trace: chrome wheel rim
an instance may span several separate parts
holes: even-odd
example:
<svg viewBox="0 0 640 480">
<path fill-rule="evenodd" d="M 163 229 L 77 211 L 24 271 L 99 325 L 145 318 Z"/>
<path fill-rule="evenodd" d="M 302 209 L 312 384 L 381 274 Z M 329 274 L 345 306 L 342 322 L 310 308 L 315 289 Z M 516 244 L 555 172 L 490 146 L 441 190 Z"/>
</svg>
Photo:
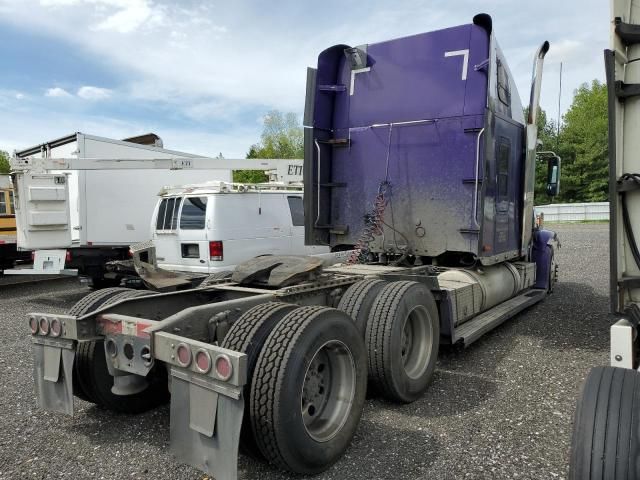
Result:
<svg viewBox="0 0 640 480">
<path fill-rule="evenodd" d="M 402 364 L 407 376 L 413 379 L 417 379 L 423 376 L 428 366 L 431 355 L 433 335 L 433 331 L 428 312 L 424 306 L 419 305 L 413 308 L 406 317 L 402 328 L 401 349 Z"/>
<path fill-rule="evenodd" d="M 356 373 L 355 364 L 352 353 L 342 341 L 332 340 L 322 345 L 313 355 L 306 371 L 301 393 L 301 412 L 304 426 L 308 434 L 315 440 L 319 442 L 325 442 L 331 440 L 342 428 L 349 417 L 356 388 Z"/>
</svg>

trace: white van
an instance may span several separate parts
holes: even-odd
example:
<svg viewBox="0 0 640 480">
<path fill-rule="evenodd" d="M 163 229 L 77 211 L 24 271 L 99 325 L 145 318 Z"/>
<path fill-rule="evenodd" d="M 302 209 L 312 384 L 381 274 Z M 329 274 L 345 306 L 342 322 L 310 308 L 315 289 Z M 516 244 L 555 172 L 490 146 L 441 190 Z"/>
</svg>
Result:
<svg viewBox="0 0 640 480">
<path fill-rule="evenodd" d="M 304 246 L 304 215 L 302 190 L 289 187 L 239 185 L 223 182 L 214 182 L 205 184 L 169 187 L 160 192 L 160 197 L 153 214 L 151 228 L 151 237 L 155 246 L 158 266 L 167 270 L 211 274 L 216 272 L 232 270 L 238 263 L 260 255 L 309 255 L 330 252 L 327 246 Z"/>
</svg>

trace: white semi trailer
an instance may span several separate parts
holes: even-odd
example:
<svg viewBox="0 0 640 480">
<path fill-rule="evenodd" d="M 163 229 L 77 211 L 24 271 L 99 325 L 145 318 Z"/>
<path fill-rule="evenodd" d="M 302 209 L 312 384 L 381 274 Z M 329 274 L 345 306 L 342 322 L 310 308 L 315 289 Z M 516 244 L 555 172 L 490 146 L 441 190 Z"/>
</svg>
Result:
<svg viewBox="0 0 640 480">
<path fill-rule="evenodd" d="M 620 479 L 631 480 L 640 478 L 640 362 L 638 330 L 640 326 L 640 161 L 640 136 L 638 130 L 640 123 L 640 4 L 632 0 L 611 0 L 610 23 L 611 27 L 610 48 L 604 51 L 608 94 L 609 138 L 610 261 L 610 303 L 612 312 L 623 317 L 610 328 L 610 365 L 593 368 L 587 376 L 577 405 L 571 446 L 570 477 L 575 480 L 608 479 Z"/>
</svg>

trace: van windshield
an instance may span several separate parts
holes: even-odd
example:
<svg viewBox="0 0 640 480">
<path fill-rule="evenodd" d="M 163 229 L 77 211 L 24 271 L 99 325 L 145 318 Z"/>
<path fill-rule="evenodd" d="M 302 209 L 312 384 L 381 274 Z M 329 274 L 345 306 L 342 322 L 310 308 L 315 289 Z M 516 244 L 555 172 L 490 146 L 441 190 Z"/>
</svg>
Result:
<svg viewBox="0 0 640 480">
<path fill-rule="evenodd" d="M 204 229 L 205 224 L 207 197 L 188 197 L 184 199 L 180 220 L 180 228 L 186 230 Z"/>
</svg>

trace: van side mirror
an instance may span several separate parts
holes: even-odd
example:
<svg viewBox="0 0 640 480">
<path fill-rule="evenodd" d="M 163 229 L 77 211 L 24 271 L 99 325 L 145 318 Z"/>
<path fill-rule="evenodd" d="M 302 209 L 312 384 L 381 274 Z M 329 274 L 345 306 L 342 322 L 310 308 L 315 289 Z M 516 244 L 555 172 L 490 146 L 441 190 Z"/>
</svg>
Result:
<svg viewBox="0 0 640 480">
<path fill-rule="evenodd" d="M 560 191 L 560 169 L 561 161 L 560 157 L 554 154 L 554 155 L 549 157 L 547 161 L 547 174 L 546 191 L 548 195 L 552 197 L 558 195 Z"/>
</svg>

